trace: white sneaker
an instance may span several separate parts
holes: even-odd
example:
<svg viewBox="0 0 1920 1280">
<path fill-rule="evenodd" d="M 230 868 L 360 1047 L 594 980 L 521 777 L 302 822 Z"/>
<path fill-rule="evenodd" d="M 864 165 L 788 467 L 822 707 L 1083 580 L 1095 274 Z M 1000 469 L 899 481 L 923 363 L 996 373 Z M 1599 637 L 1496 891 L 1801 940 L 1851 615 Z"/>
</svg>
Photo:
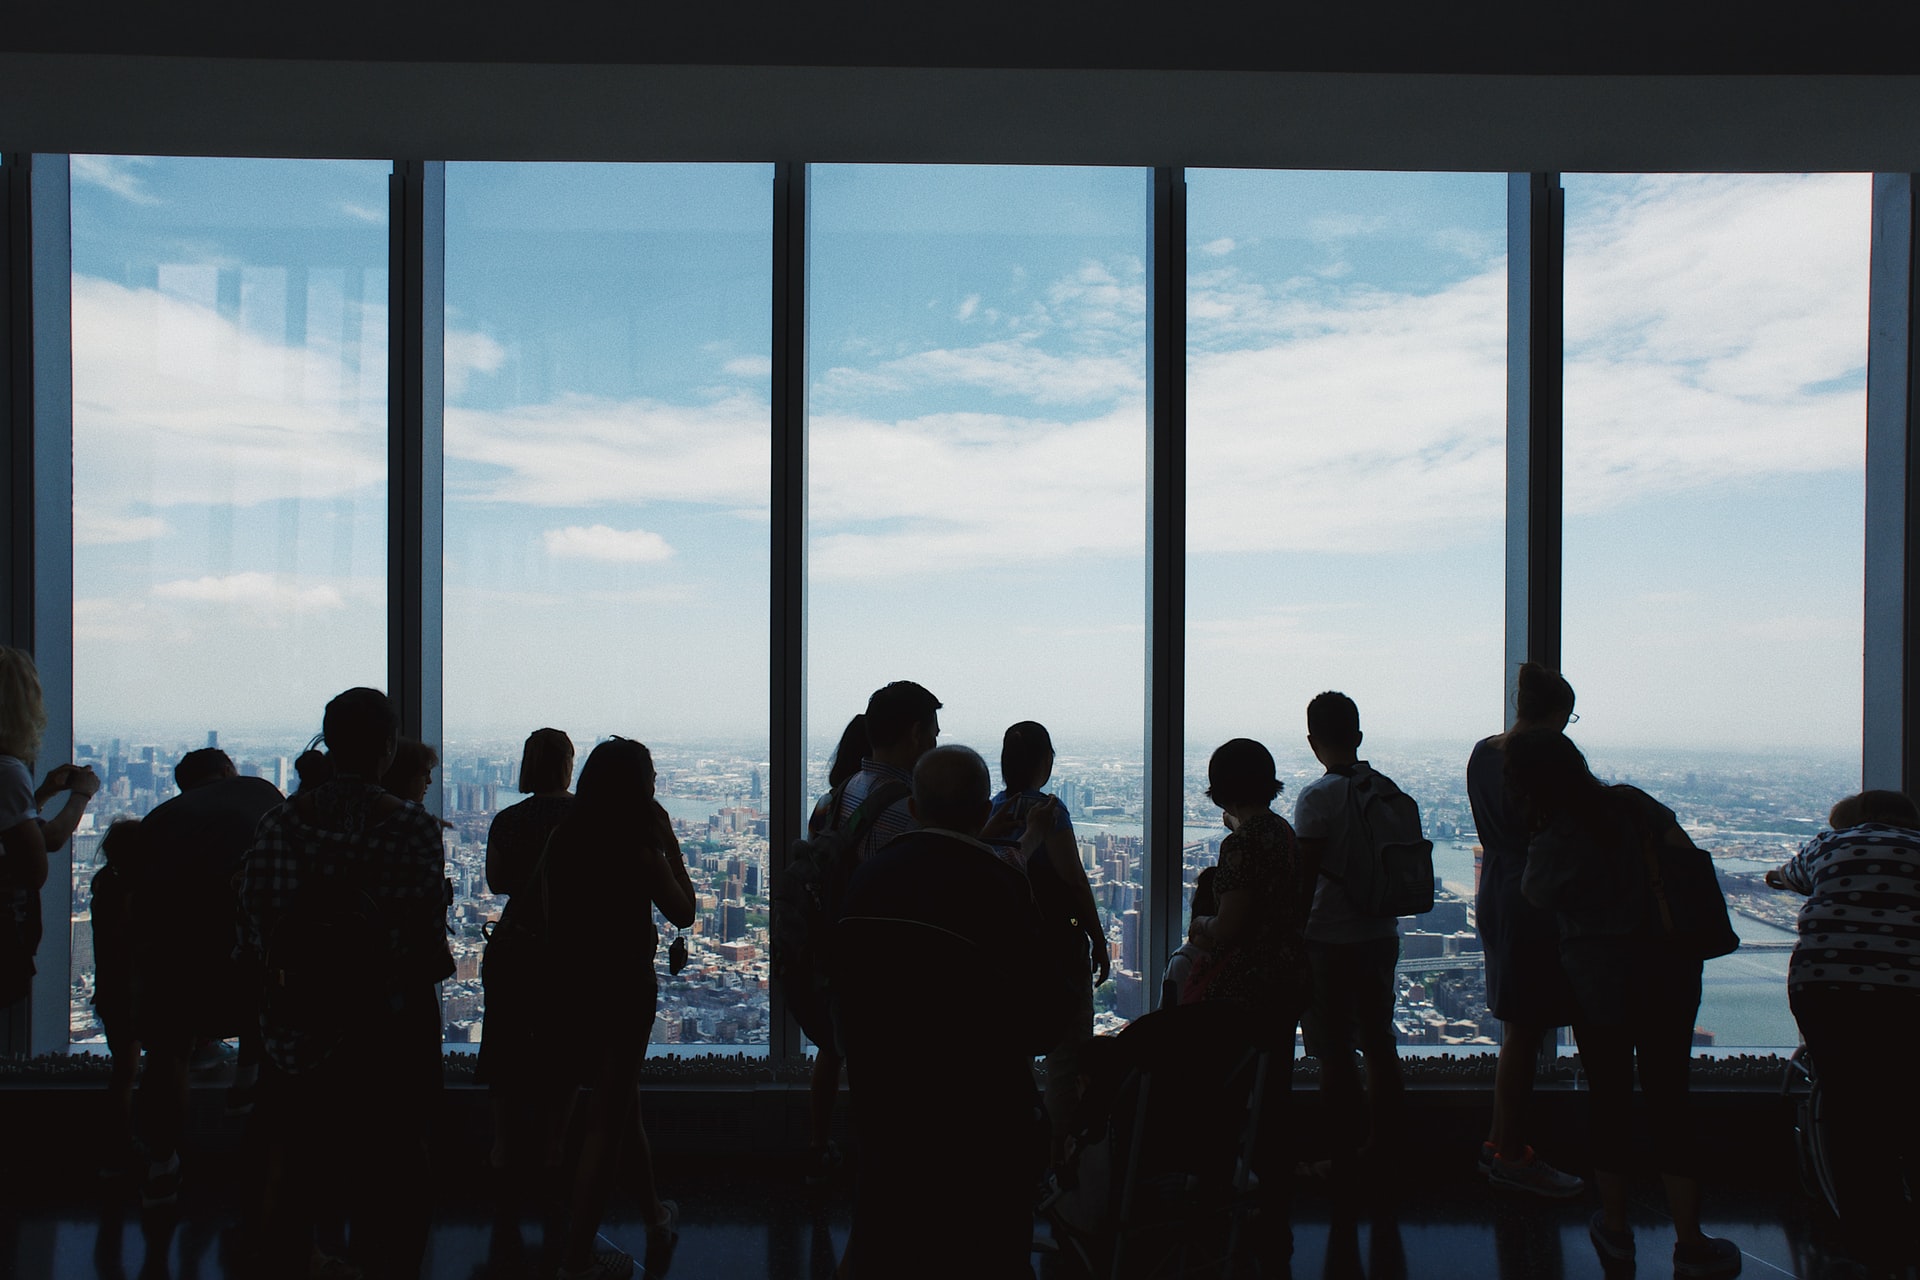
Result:
<svg viewBox="0 0 1920 1280">
<path fill-rule="evenodd" d="M 1488 1176 L 1490 1184 L 1497 1189 L 1525 1192 L 1547 1198 L 1562 1199 L 1580 1195 L 1585 1189 L 1585 1182 L 1579 1177 L 1559 1171 L 1538 1158 L 1529 1146 L 1522 1160 L 1509 1160 L 1497 1154 L 1493 1155 Z"/>
</svg>

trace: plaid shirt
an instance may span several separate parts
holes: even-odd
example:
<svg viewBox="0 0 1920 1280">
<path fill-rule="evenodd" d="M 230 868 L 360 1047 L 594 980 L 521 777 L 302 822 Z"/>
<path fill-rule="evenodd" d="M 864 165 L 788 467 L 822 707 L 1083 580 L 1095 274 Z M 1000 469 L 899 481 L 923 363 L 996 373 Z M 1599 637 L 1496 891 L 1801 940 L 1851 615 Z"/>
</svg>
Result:
<svg viewBox="0 0 1920 1280">
<path fill-rule="evenodd" d="M 245 860 L 240 891 L 250 944 L 265 958 L 269 985 L 277 980 L 273 943 L 279 926 L 315 900 L 339 900 L 331 891 L 350 886 L 362 890 L 377 905 L 387 926 L 387 958 L 397 981 L 434 982 L 452 972 L 446 937 L 447 886 L 440 824 L 422 806 L 404 802 L 384 819 L 372 821 L 374 803 L 387 793 L 358 779 L 339 779 L 288 801 L 264 815 Z M 319 1064 L 337 1042 L 339 1029 L 300 1026 L 276 1015 L 270 999 L 261 1019 L 266 1051 L 283 1070 L 296 1073 Z"/>
</svg>

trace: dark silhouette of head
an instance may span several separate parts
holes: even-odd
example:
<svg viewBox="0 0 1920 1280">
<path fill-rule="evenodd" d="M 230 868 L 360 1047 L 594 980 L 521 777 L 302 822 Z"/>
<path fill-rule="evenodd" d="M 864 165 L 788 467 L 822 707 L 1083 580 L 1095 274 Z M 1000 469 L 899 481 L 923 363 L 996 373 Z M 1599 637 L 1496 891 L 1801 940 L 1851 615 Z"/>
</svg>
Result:
<svg viewBox="0 0 1920 1280">
<path fill-rule="evenodd" d="M 1190 914 L 1194 917 L 1212 916 L 1218 913 L 1218 900 L 1214 885 L 1217 867 L 1207 867 L 1200 872 L 1196 879 L 1191 899 Z"/>
<path fill-rule="evenodd" d="M 983 758 L 972 749 L 958 744 L 935 748 L 923 754 L 913 769 L 913 793 L 909 808 L 922 827 L 938 827 L 977 837 L 991 813 L 991 775 Z"/>
<path fill-rule="evenodd" d="M 1010 726 L 1004 735 L 1001 762 L 1002 781 L 1009 791 L 1037 789 L 1050 778 L 1055 754 L 1049 733 L 1043 725 L 1034 721 L 1023 721 Z"/>
<path fill-rule="evenodd" d="M 1511 794 L 1520 802 L 1533 828 L 1543 828 L 1564 817 L 1591 823 L 1602 820 L 1608 808 L 1606 786 L 1594 776 L 1578 747 L 1560 730 L 1541 728 L 1512 733 L 1507 739 L 1504 752 L 1505 781 Z"/>
<path fill-rule="evenodd" d="M 638 832 L 643 819 L 653 806 L 656 777 L 655 765 L 648 749 L 636 740 L 615 736 L 596 745 L 582 765 L 575 790 L 576 799 L 566 823 L 578 834 L 590 833 L 590 838 L 606 839 L 619 830 Z"/>
<path fill-rule="evenodd" d="M 227 753 L 217 748 L 200 748 L 186 753 L 175 765 L 173 773 L 176 785 L 182 793 L 210 783 L 237 776 L 239 771 Z"/>
<path fill-rule="evenodd" d="M 366 687 L 356 687 L 343 692 L 327 704 L 323 718 L 322 733 L 334 775 L 352 775 L 376 779 L 383 775 L 397 747 L 400 734 L 400 716 L 391 700 L 381 691 Z"/>
<path fill-rule="evenodd" d="M 828 774 L 829 788 L 838 788 L 860 771 L 862 762 L 871 748 L 868 734 L 866 717 L 864 713 L 852 717 L 846 726 L 836 746 Z"/>
<path fill-rule="evenodd" d="M 393 795 L 417 803 L 423 802 L 427 791 L 431 785 L 431 772 L 439 763 L 437 752 L 433 747 L 410 738 L 401 738 L 397 744 L 393 758 L 381 779 L 382 787 Z"/>
<path fill-rule="evenodd" d="M 1207 796 L 1223 809 L 1232 809 L 1268 806 L 1282 791 L 1273 757 L 1263 744 L 1247 738 L 1234 738 L 1216 749 L 1209 759 Z"/>
<path fill-rule="evenodd" d="M 566 733 L 554 728 L 541 728 L 531 732 L 524 745 L 517 786 L 521 793 L 536 794 L 566 791 L 573 780 L 574 746 Z"/>
<path fill-rule="evenodd" d="M 1563 731 L 1572 715 L 1575 703 L 1574 689 L 1564 677 L 1536 662 L 1526 662 L 1519 670 L 1516 693 L 1516 718 L 1530 727 L 1541 727 Z"/>
<path fill-rule="evenodd" d="M 1870 823 L 1920 830 L 1920 810 L 1910 798 L 1901 792 L 1888 790 L 1869 790 L 1842 799 L 1833 806 L 1829 818 L 1829 827 L 1836 831 Z"/>
<path fill-rule="evenodd" d="M 294 760 L 293 766 L 297 779 L 295 794 L 320 786 L 331 780 L 333 775 L 332 765 L 327 755 L 318 748 L 323 738 L 317 734 Z"/>
<path fill-rule="evenodd" d="M 872 694 L 866 711 L 866 729 L 874 753 L 894 756 L 909 755 L 915 760 L 935 745 L 939 731 L 937 713 L 943 705 L 930 691 L 915 682 L 902 680 L 887 684 Z"/>
<path fill-rule="evenodd" d="M 1328 691 L 1317 695 L 1309 702 L 1306 713 L 1309 736 L 1330 748 L 1349 751 L 1357 749 L 1362 740 L 1358 709 L 1353 700 L 1342 692 Z"/>
</svg>

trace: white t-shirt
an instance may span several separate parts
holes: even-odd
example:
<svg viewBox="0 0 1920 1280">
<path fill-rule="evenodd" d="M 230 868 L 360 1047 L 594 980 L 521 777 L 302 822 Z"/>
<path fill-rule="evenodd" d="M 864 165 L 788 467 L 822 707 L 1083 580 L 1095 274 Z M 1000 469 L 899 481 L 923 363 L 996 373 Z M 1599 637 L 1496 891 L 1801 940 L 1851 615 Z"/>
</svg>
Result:
<svg viewBox="0 0 1920 1280">
<path fill-rule="evenodd" d="M 34 787 L 31 773 L 24 762 L 10 755 L 0 755 L 0 831 L 9 830 L 29 819 L 37 819 L 40 815 L 34 800 Z"/>
<path fill-rule="evenodd" d="M 1302 788 L 1296 800 L 1293 824 L 1298 838 L 1326 841 L 1326 857 L 1336 858 L 1342 853 L 1352 815 L 1349 799 L 1349 776 L 1331 771 Z M 1398 928 L 1393 918 L 1359 915 L 1342 886 L 1323 873 L 1318 880 L 1306 933 L 1310 941 L 1333 943 L 1355 943 L 1395 936 Z M 1357 763 L 1351 776 L 1358 776 L 1371 768 L 1363 761 Z"/>
</svg>

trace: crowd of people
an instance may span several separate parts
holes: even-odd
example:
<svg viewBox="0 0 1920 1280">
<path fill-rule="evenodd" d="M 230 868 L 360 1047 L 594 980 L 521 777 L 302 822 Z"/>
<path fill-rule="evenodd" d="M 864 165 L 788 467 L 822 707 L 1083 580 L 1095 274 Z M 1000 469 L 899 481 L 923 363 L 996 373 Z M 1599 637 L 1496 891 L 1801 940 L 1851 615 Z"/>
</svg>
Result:
<svg viewBox="0 0 1920 1280">
<path fill-rule="evenodd" d="M 247 1241 L 260 1275 L 417 1277 L 428 1233 L 428 1151 L 442 1064 L 436 984 L 452 973 L 442 823 L 423 807 L 437 755 L 402 736 L 396 707 L 380 691 L 356 687 L 329 701 L 291 797 L 209 748 L 181 758 L 175 798 L 108 831 L 93 892 L 99 1009 L 115 1064 L 109 1124 L 133 1146 L 135 1063 L 143 1052 L 137 1132 L 143 1204 L 161 1210 L 180 1195 L 190 1056 L 208 1040 L 240 1040 L 229 1111 L 249 1114 Z M 978 751 L 939 743 L 941 701 L 919 683 L 893 681 L 848 724 L 805 836 L 790 853 L 773 908 L 774 979 L 815 1047 L 808 1178 L 821 1181 L 850 1160 L 856 1199 L 842 1276 L 1027 1275 L 1037 1197 L 1057 1193 L 1094 1135 L 1087 1119 L 1106 1042 L 1093 1036 L 1093 990 L 1109 976 L 1107 931 L 1065 806 L 1047 792 L 1055 749 L 1045 726 L 1024 720 L 1004 732 L 999 788 Z M 1704 961 L 1738 946 L 1708 858 L 1654 796 L 1597 779 L 1568 735 L 1575 692 L 1560 674 L 1529 663 L 1518 672 L 1515 723 L 1474 746 L 1465 772 L 1484 857 L 1476 904 L 1491 1012 L 1504 1029 L 1480 1169 L 1494 1188 L 1557 1199 L 1583 1195 L 1587 1180 L 1552 1167 L 1528 1142 L 1535 1060 L 1555 1028 L 1572 1026 L 1589 1086 L 1594 1248 L 1609 1272 L 1631 1268 L 1634 1075 L 1675 1230 L 1676 1276 L 1731 1277 L 1742 1268 L 1738 1246 L 1706 1234 L 1688 1078 Z M 1235 737 L 1210 755 L 1207 793 L 1228 832 L 1194 888 L 1186 935 L 1161 984 L 1161 1004 L 1120 1038 L 1194 1004 L 1235 1012 L 1241 1051 L 1260 1055 L 1268 1085 L 1235 1185 L 1249 1193 L 1262 1256 L 1285 1261 L 1290 1189 L 1305 1183 L 1348 1196 L 1391 1181 L 1406 1163 L 1404 1091 L 1393 1026 L 1399 929 L 1378 883 L 1386 860 L 1420 852 L 1417 806 L 1363 758 L 1359 708 L 1330 691 L 1306 707 L 1307 744 L 1325 769 L 1282 816 L 1274 755 L 1259 741 Z M 647 900 L 677 929 L 693 925 L 696 896 L 645 745 L 619 736 L 597 744 L 578 769 L 568 735 L 545 727 L 526 739 L 517 803 L 495 816 L 486 851 L 489 889 L 506 900 L 483 959 L 488 1021 L 478 1068 L 492 1095 L 494 1169 L 529 1172 L 557 1205 L 549 1261 L 559 1280 L 625 1280 L 637 1263 L 597 1235 L 620 1169 L 633 1171 L 653 1271 L 670 1261 L 680 1210 L 656 1188 L 640 1107 L 639 1070 L 656 1017 L 658 930 L 634 925 L 625 904 Z M 1899 1087 L 1920 1023 L 1920 811 L 1901 793 L 1869 791 L 1837 803 L 1826 830 L 1768 880 L 1807 897 L 1789 974 L 1791 1002 L 1828 1093 L 1838 1204 L 1850 1254 L 1834 1275 L 1895 1276 L 1915 1261 L 1916 1120 Z M 78 825 L 100 782 L 88 768 L 60 763 L 33 780 L 46 718 L 31 658 L 0 648 L 0 1002 L 26 992 L 49 859 Z M 1323 1151 L 1302 1148 L 1289 1085 L 1297 1033 L 1318 1061 L 1328 1129 Z M 965 1053 L 906 1011 L 922 1003 L 929 967 L 943 975 L 946 1022 L 967 1027 Z M 851 1152 L 830 1140 L 842 1072 L 851 1101 Z M 925 1146 L 960 1136 L 970 1156 L 929 1159 Z"/>
</svg>

